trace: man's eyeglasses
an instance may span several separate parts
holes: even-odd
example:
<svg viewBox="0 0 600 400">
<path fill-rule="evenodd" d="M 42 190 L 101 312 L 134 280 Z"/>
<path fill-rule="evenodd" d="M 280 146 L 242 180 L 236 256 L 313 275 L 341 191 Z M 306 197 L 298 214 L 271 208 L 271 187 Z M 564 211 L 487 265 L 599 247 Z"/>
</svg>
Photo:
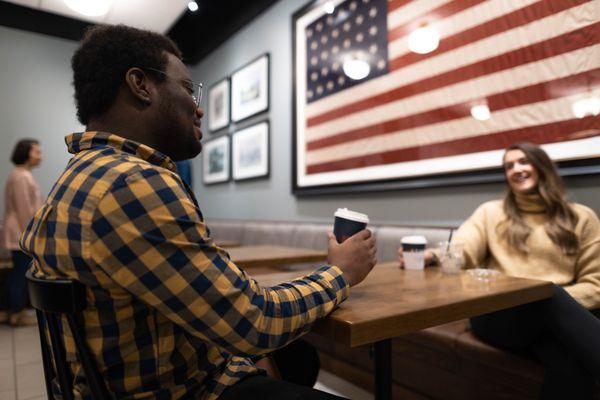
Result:
<svg viewBox="0 0 600 400">
<path fill-rule="evenodd" d="M 197 107 L 199 107 L 200 103 L 202 99 L 203 88 L 203 84 L 194 82 L 190 80 L 182 79 L 184 80 L 180 80 L 185 83 Z M 153 71 L 153 72 L 161 74 L 168 78 L 171 78 L 168 74 L 163 71 L 148 67 L 144 69 Z"/>
</svg>

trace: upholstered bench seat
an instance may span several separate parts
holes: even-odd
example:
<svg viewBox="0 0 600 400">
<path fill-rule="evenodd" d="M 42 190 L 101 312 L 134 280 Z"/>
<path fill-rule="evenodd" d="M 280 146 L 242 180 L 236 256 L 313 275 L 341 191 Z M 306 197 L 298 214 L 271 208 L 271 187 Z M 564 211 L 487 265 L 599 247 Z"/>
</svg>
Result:
<svg viewBox="0 0 600 400">
<path fill-rule="evenodd" d="M 328 243 L 327 233 L 333 229 L 331 224 L 282 222 L 235 221 L 213 220 L 215 221 L 206 221 L 212 236 L 216 241 L 223 240 L 232 240 L 245 245 L 256 245 L 267 244 L 309 248 L 317 250 L 326 250 Z M 397 252 L 402 237 L 417 234 L 425 236 L 430 246 L 435 246 L 440 242 L 449 239 L 452 227 L 420 227 L 386 226 L 373 225 L 368 227 L 377 238 L 377 254 L 379 262 L 393 261 L 397 259 Z"/>
<path fill-rule="evenodd" d="M 544 372 L 542 366 L 526 355 L 515 354 L 501 350 L 486 344 L 474 337 L 466 320 L 462 320 L 408 334 L 392 340 L 394 395 L 394 399 L 438 399 L 442 400 L 515 399 L 537 399 Z M 305 337 L 319 350 L 324 367 L 368 390 L 372 388 L 373 359 L 370 345 L 350 349 L 314 334 L 310 334 Z M 600 399 L 600 386 L 596 392 L 596 399 Z"/>
</svg>

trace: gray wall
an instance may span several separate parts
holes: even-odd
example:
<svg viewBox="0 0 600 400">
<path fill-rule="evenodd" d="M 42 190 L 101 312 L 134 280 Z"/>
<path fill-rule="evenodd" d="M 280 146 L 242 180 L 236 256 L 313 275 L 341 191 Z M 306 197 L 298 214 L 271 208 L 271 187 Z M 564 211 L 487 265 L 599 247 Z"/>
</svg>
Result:
<svg viewBox="0 0 600 400">
<path fill-rule="evenodd" d="M 296 198 L 291 193 L 291 138 L 292 134 L 291 103 L 291 15 L 306 2 L 302 0 L 281 0 L 192 69 L 192 76 L 208 87 L 264 52 L 271 52 L 271 106 L 268 116 L 271 123 L 271 178 L 262 181 L 220 184 L 203 187 L 201 180 L 201 156 L 194 161 L 194 182 L 198 199 L 207 218 L 230 218 L 280 220 L 330 221 L 336 208 L 342 206 L 368 213 L 374 222 L 403 223 L 428 225 L 433 224 L 457 224 L 465 218 L 482 202 L 499 197 L 505 188 L 502 184 L 473 185 L 444 188 L 398 191 L 382 194 L 346 195 L 306 198 Z M 600 175 L 568 179 L 567 184 L 572 199 L 591 207 L 600 214 Z M 205 138 L 211 136 L 205 127 Z"/>
<path fill-rule="evenodd" d="M 33 171 L 44 194 L 48 193 L 52 185 L 63 169 L 69 157 L 63 139 L 66 134 L 83 129 L 76 119 L 72 96 L 70 58 L 77 44 L 74 42 L 7 28 L 0 25 L 0 184 L 3 189 L 8 174 L 13 167 L 10 161 L 10 155 L 17 140 L 26 137 L 38 139 L 41 143 L 44 158 L 41 167 Z M 4 195 L 0 199 L 0 210 L 4 209 Z"/>
</svg>

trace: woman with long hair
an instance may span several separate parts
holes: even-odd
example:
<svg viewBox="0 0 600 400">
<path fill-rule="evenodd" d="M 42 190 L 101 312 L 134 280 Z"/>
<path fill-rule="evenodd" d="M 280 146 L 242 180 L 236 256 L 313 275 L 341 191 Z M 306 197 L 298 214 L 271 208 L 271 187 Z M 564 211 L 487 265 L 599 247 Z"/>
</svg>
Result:
<svg viewBox="0 0 600 400">
<path fill-rule="evenodd" d="M 486 266 L 510 276 L 546 280 L 554 283 L 554 295 L 549 299 L 470 319 L 473 333 L 482 340 L 497 347 L 512 351 L 526 351 L 536 357 L 545 367 L 545 375 L 540 395 L 541 399 L 592 399 L 596 379 L 600 379 L 600 320 L 589 311 L 600 308 L 600 222 L 594 211 L 583 205 L 565 200 L 564 187 L 555 165 L 541 148 L 531 143 L 518 143 L 507 148 L 502 159 L 508 189 L 504 199 L 487 202 L 479 207 L 454 235 L 453 242 L 463 244 L 466 267 Z M 436 258 L 433 250 L 426 251 L 426 262 L 432 262 Z M 402 253 L 400 249 L 399 254 L 402 263 Z"/>
<path fill-rule="evenodd" d="M 11 160 L 15 166 L 8 178 L 5 188 L 5 206 L 3 224 L 2 246 L 11 251 L 13 264 L 13 268 L 3 289 L 0 293 L 0 323 L 9 321 L 11 325 L 22 325 L 35 323 L 35 319 L 22 312 L 27 303 L 27 292 L 25 274 L 32 260 L 19 248 L 19 239 L 30 220 L 41 206 L 42 201 L 40 189 L 35 179 L 31 173 L 32 169 L 41 163 L 42 155 L 38 141 L 31 139 L 23 139 L 16 144 L 11 155 Z"/>
</svg>

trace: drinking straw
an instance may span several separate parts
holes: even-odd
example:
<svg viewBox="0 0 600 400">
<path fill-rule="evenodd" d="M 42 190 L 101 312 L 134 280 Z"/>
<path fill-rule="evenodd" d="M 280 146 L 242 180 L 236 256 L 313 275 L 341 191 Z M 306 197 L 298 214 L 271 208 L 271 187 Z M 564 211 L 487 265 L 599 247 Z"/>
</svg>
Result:
<svg viewBox="0 0 600 400">
<path fill-rule="evenodd" d="M 449 237 L 447 242 L 446 253 L 450 252 L 449 251 L 449 247 L 451 243 L 452 238 L 454 230 L 453 228 L 450 232 Z"/>
</svg>

